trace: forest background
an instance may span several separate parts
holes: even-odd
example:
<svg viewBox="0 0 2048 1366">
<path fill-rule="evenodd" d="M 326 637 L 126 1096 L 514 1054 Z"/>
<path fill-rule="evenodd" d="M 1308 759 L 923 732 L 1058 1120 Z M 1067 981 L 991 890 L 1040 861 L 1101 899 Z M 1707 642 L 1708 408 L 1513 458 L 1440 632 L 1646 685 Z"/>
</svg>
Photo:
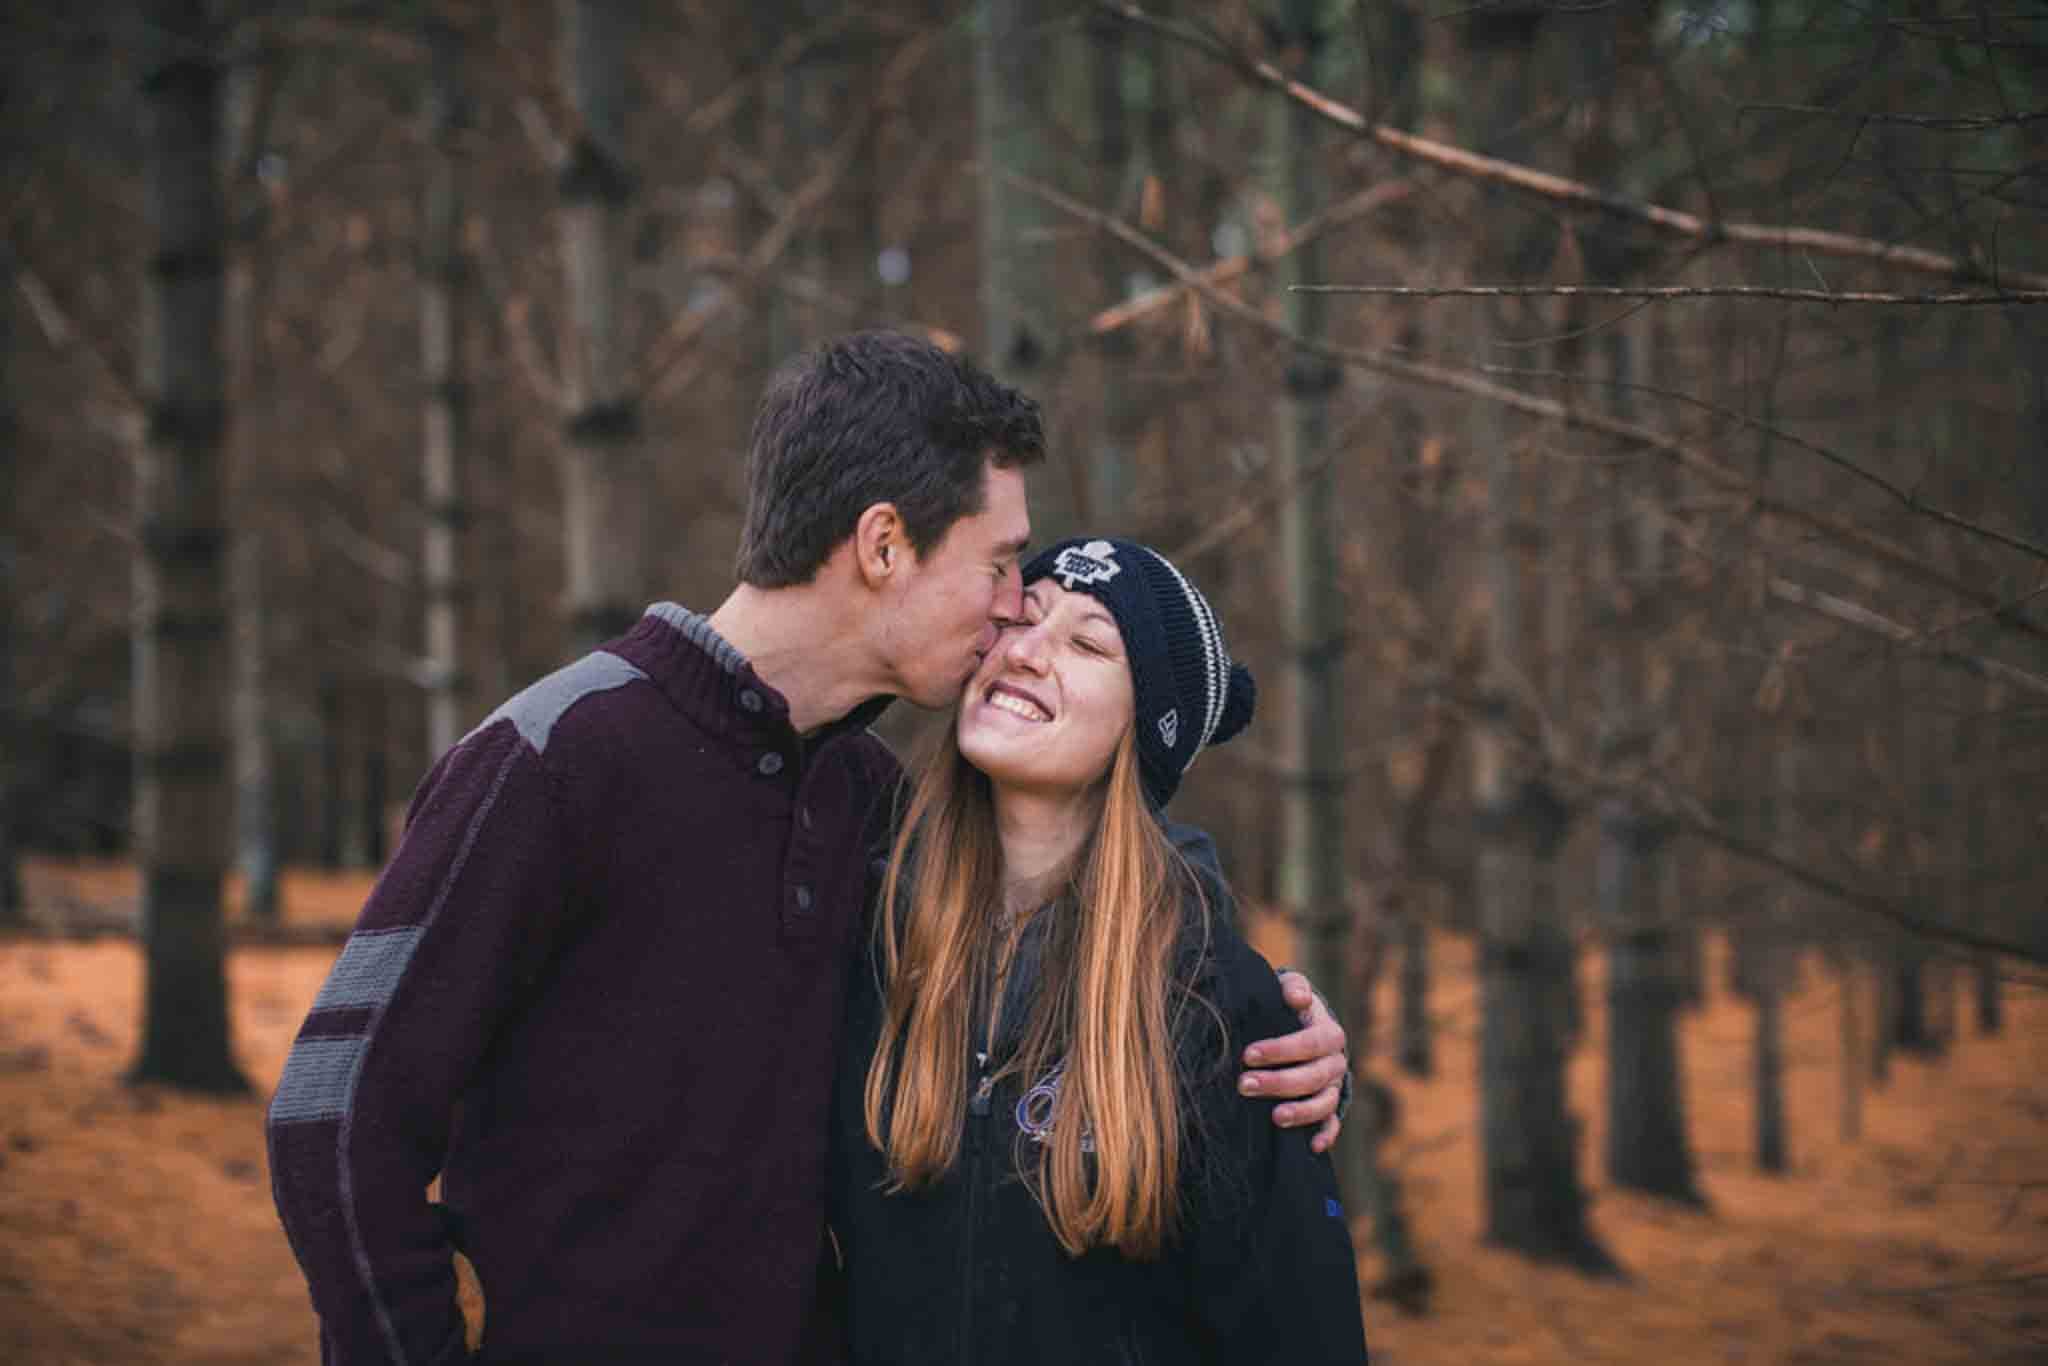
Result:
<svg viewBox="0 0 2048 1366">
<path fill-rule="evenodd" d="M 2048 7 L 2039 0 L 1480 0 L 1040 0 L 700 3 L 82 3 L 6 11 L 0 225 L 0 1076 L 19 1113 L 85 1085 L 93 1124 L 150 1148 L 157 1104 L 245 1127 L 421 772 L 498 701 L 667 597 L 705 608 L 728 588 L 751 404 L 780 359 L 855 326 L 898 326 L 973 356 L 1045 403 L 1054 457 L 1033 488 L 1039 539 L 1088 528 L 1158 543 L 1202 581 L 1263 686 L 1260 723 L 1193 773 L 1176 812 L 1213 830 L 1267 943 L 1306 967 L 1347 1017 L 1364 1097 L 1339 1152 L 1371 1296 L 1402 1360 L 1599 1358 L 1599 1330 L 1638 1316 L 1678 1359 L 1905 1359 L 2039 1359 L 2048 1321 L 2024 1305 L 2048 1277 L 2041 988 L 2048 972 L 2048 303 Z M 1771 1208 L 1824 1222 L 1881 1187 L 1902 1203 L 1857 1230 L 1985 1225 L 1921 1278 L 1859 1291 L 1766 1345 L 1644 1309 L 1660 1278 L 1709 1294 L 1727 1267 L 1679 1272 L 1645 1237 L 1783 1239 Z M 91 1144 L 15 1129 L 0 1169 L 0 1298 L 44 1359 L 227 1359 L 148 1327 L 134 1357 L 99 1355 L 49 1271 L 67 1217 L 36 1162 Z M 1593 1289 L 1581 1335 L 1465 1341 L 1446 1323 L 1506 1266 Z M 196 1207 L 267 1214 L 259 1142 Z M 898 707 L 885 730 L 907 748 L 924 719 Z"/>
</svg>

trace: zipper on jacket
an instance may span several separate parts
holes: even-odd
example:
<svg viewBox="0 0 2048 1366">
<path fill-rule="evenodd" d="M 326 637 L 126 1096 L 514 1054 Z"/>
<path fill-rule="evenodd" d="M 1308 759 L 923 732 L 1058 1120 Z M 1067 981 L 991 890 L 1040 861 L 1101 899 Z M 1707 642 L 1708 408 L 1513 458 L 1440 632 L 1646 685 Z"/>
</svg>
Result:
<svg viewBox="0 0 2048 1366">
<path fill-rule="evenodd" d="M 979 1216 L 979 1197 L 983 1181 L 982 1165 L 987 1144 L 986 1127 L 991 1113 L 994 1082 L 989 1051 L 985 1048 L 976 1053 L 976 1084 L 969 1101 L 966 1125 L 966 1211 L 961 1262 L 962 1290 L 960 1297 L 960 1338 L 956 1361 L 966 1364 L 978 1356 L 973 1350 L 975 1237 Z"/>
</svg>

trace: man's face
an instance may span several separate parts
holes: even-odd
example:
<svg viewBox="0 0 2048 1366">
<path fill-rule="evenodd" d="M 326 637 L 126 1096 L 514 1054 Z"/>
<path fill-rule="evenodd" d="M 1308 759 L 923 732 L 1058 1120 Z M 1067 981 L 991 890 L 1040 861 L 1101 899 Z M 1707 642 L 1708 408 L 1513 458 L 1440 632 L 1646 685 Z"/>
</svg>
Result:
<svg viewBox="0 0 2048 1366">
<path fill-rule="evenodd" d="M 1021 471 L 985 465 L 983 510 L 959 520 L 921 557 L 915 556 L 898 583 L 884 624 L 885 648 L 896 679 L 896 693 L 919 706 L 938 709 L 954 702 L 997 638 L 996 622 L 1015 619 L 1021 612 L 1020 560 L 1030 532 L 1025 484 Z"/>
</svg>

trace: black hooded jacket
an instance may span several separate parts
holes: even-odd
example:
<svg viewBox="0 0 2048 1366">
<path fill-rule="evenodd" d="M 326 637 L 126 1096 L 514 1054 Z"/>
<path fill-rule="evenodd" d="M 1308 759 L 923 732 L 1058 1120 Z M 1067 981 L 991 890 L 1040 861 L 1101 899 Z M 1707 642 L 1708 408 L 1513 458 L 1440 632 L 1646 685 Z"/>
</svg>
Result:
<svg viewBox="0 0 2048 1366">
<path fill-rule="evenodd" d="M 1236 1093 L 1237 1056 L 1246 1042 L 1297 1029 L 1271 968 L 1239 937 L 1206 835 L 1172 826 L 1176 844 L 1202 874 L 1213 914 L 1206 953 L 1185 958 L 1196 991 L 1217 1010 L 1190 1009 L 1181 1048 L 1189 1078 L 1181 1220 L 1159 1259 L 1139 1262 L 1103 1247 L 1073 1258 L 1062 1250 L 1019 1171 L 1032 1161 L 1028 1091 L 1049 1079 L 1005 1078 L 969 1100 L 960 1159 L 942 1181 L 913 1193 L 887 1194 L 885 1160 L 865 1136 L 862 1090 L 881 1024 L 881 993 L 866 954 L 855 971 L 836 1084 L 829 1206 L 843 1267 L 851 1359 L 858 1366 L 995 1363 L 1125 1366 L 1137 1363 L 1364 1363 L 1366 1355 L 1354 1255 L 1329 1161 L 1309 1150 L 1309 1131 L 1276 1128 L 1269 1103 Z M 1039 966 L 1043 915 L 1019 943 L 990 1057 L 969 1060 L 971 1078 L 993 1076 L 1016 1048 Z"/>
</svg>

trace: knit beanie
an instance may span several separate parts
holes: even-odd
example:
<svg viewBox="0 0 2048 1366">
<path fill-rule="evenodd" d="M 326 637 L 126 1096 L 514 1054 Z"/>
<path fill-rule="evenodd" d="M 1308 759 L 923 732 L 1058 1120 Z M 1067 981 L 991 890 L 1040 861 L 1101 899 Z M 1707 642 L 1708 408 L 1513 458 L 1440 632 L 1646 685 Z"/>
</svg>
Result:
<svg viewBox="0 0 2048 1366">
<path fill-rule="evenodd" d="M 1098 599 L 1116 619 L 1133 679 L 1136 739 L 1144 788 L 1155 806 L 1163 809 L 1177 790 L 1183 774 L 1204 746 L 1222 743 L 1241 731 L 1253 715 L 1257 690 L 1249 670 L 1229 658 L 1218 621 L 1206 598 L 1162 555 L 1137 543 L 1117 539 L 1078 538 L 1056 543 L 1032 558 L 1021 572 L 1026 585 L 1045 578 Z"/>
</svg>

